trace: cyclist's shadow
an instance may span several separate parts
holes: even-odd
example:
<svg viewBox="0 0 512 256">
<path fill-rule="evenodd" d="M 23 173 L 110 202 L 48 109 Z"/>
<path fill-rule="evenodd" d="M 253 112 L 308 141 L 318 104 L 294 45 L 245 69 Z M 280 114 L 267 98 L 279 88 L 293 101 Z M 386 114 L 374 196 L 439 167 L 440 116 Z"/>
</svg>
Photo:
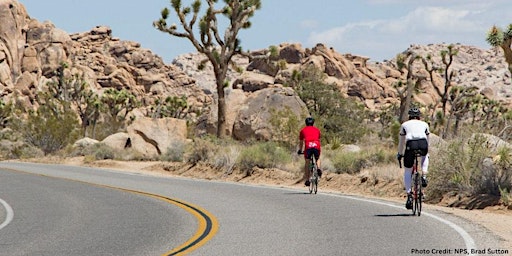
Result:
<svg viewBox="0 0 512 256">
<path fill-rule="evenodd" d="M 405 217 L 416 216 L 411 213 L 399 213 L 397 214 L 379 214 L 373 215 L 376 217 Z"/>
<path fill-rule="evenodd" d="M 283 194 L 290 195 L 298 195 L 309 194 L 307 195 L 312 194 L 308 191 L 305 191 L 303 192 L 286 192 Z"/>
</svg>

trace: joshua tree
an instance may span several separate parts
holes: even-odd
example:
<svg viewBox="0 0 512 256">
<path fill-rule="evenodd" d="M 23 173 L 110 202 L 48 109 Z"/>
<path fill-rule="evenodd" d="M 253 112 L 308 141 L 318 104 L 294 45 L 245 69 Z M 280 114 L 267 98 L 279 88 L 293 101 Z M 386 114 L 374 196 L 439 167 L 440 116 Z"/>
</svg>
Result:
<svg viewBox="0 0 512 256">
<path fill-rule="evenodd" d="M 212 64 L 216 80 L 217 102 L 218 108 L 217 133 L 217 137 L 223 137 L 226 133 L 226 105 L 224 89 L 226 85 L 226 75 L 233 56 L 238 53 L 242 52 L 239 39 L 238 34 L 241 29 L 248 29 L 251 25 L 249 18 L 253 16 L 256 10 L 261 8 L 261 0 L 224 0 L 225 5 L 219 9 L 216 6 L 217 0 L 204 0 L 208 5 L 202 17 L 198 18 L 201 8 L 202 0 L 196 0 L 188 7 L 182 7 L 181 0 L 171 0 L 171 5 L 183 29 L 179 31 L 176 24 L 169 25 L 167 21 L 169 17 L 169 8 L 164 8 L 161 12 L 161 18 L 153 23 L 154 27 L 161 31 L 177 37 L 187 38 L 199 52 L 205 55 L 208 61 Z M 226 29 L 223 36 L 219 30 L 219 22 L 217 17 L 220 13 L 228 19 L 226 23 Z M 191 13 L 192 17 L 186 18 Z M 200 32 L 198 36 L 194 33 Z"/>
<path fill-rule="evenodd" d="M 455 75 L 454 71 L 449 69 L 453 62 L 454 56 L 458 55 L 458 51 L 452 44 L 448 46 L 446 50 L 442 50 L 440 54 L 442 62 L 444 67 L 440 68 L 435 65 L 430 54 L 421 59 L 425 68 L 429 74 L 432 85 L 438 95 L 441 99 L 443 117 L 446 115 L 447 108 L 447 104 L 449 100 L 450 95 L 450 90 L 452 86 L 452 81 Z M 444 86 L 438 85 L 435 84 L 434 73 L 435 71 L 444 72 Z"/>
<path fill-rule="evenodd" d="M 508 69 L 512 74 L 512 51 L 511 47 L 512 39 L 512 24 L 509 24 L 506 31 L 503 30 L 495 26 L 492 27 L 489 31 L 486 39 L 489 44 L 494 47 L 501 47 L 503 50 L 506 62 L 508 63 Z"/>
<path fill-rule="evenodd" d="M 406 52 L 397 55 L 396 62 L 397 67 L 400 72 L 404 72 L 406 68 L 407 76 L 405 85 L 401 80 L 396 85 L 395 83 L 395 88 L 400 96 L 400 112 L 399 121 L 400 123 L 407 120 L 407 111 L 411 105 L 414 94 L 418 89 L 421 82 L 424 78 L 417 76 L 413 73 L 413 66 L 414 62 L 421 59 L 418 55 L 412 52 Z"/>
</svg>

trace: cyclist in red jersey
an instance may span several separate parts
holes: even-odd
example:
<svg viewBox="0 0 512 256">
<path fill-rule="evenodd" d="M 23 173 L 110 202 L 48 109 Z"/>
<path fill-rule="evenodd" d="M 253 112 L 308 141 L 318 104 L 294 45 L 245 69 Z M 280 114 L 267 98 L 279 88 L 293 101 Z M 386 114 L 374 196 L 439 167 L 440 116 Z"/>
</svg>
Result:
<svg viewBox="0 0 512 256">
<path fill-rule="evenodd" d="M 305 179 L 305 186 L 309 186 L 309 166 L 310 162 L 309 157 L 312 154 L 314 154 L 317 160 L 318 172 L 320 178 L 322 173 L 320 169 L 320 159 L 321 145 L 320 141 L 321 133 L 319 129 L 314 126 L 314 120 L 311 116 L 305 119 L 306 126 L 300 131 L 299 138 L 300 147 L 298 152 L 299 154 L 304 153 L 305 160 L 303 181 Z"/>
</svg>

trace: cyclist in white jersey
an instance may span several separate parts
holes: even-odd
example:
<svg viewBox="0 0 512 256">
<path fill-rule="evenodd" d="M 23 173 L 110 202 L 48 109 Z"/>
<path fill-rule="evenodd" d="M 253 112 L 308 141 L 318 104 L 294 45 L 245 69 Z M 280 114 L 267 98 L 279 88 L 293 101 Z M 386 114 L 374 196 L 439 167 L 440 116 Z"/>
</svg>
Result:
<svg viewBox="0 0 512 256">
<path fill-rule="evenodd" d="M 427 187 L 427 180 L 425 176 L 428 172 L 429 159 L 428 150 L 429 135 L 430 133 L 428 124 L 420 119 L 421 113 L 419 109 L 415 108 L 411 108 L 408 112 L 409 120 L 401 124 L 399 135 L 399 142 L 397 158 L 399 161 L 404 157 L 404 174 L 403 178 L 405 187 L 407 194 L 406 208 L 411 210 L 412 206 L 411 184 L 412 178 L 412 169 L 415 157 L 414 150 L 419 150 L 421 155 L 421 167 L 423 174 L 421 181 L 423 187 Z"/>
</svg>

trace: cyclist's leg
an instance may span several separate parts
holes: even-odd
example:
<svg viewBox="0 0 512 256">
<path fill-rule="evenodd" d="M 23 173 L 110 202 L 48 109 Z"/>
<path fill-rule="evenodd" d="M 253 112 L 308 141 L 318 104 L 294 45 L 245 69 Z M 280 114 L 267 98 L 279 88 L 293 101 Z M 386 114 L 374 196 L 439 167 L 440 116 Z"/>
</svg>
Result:
<svg viewBox="0 0 512 256">
<path fill-rule="evenodd" d="M 310 174 L 310 163 L 309 154 L 308 150 L 305 150 L 304 153 L 305 160 L 304 171 L 303 179 L 304 183 L 305 186 L 309 186 L 310 180 L 309 182 Z"/>
<path fill-rule="evenodd" d="M 305 162 L 304 167 L 303 177 L 303 181 L 306 182 L 309 180 L 309 169 L 310 163 L 309 165 L 310 160 L 306 158 L 304 162 Z"/>
<path fill-rule="evenodd" d="M 421 157 L 421 169 L 424 175 L 426 175 L 428 173 L 429 161 L 429 154 L 425 154 L 427 155 Z"/>
<path fill-rule="evenodd" d="M 411 178 L 412 173 L 412 169 L 414 162 L 415 155 L 412 151 L 406 150 L 404 154 L 403 160 L 404 166 L 404 183 L 406 190 L 407 194 L 411 191 L 411 187 L 412 177 Z"/>
<path fill-rule="evenodd" d="M 423 188 L 424 187 L 426 187 L 428 183 L 427 181 L 427 177 L 426 177 L 428 173 L 429 161 L 429 154 L 427 153 L 426 155 L 421 157 L 421 165 L 422 175 L 421 180 Z"/>
<path fill-rule="evenodd" d="M 316 160 L 317 158 L 317 167 L 319 174 L 319 176 L 322 176 L 321 163 L 320 157 L 321 153 L 321 151 L 319 148 L 318 153 Z"/>
<path fill-rule="evenodd" d="M 314 154 L 316 161 L 316 166 L 319 174 L 321 177 L 321 165 L 320 154 L 320 150 L 316 148 L 310 148 L 309 151 L 310 154 Z"/>
<path fill-rule="evenodd" d="M 406 204 L 406 208 L 411 210 L 412 206 L 411 186 L 412 180 L 412 171 L 415 157 L 414 152 L 410 151 L 411 150 L 406 150 L 404 153 L 403 164 L 404 162 L 404 184 L 407 195 Z"/>
<path fill-rule="evenodd" d="M 411 191 L 412 173 L 412 168 L 409 168 L 405 167 L 404 170 L 404 174 L 403 178 L 404 182 L 405 190 L 406 193 L 410 193 Z"/>
</svg>

